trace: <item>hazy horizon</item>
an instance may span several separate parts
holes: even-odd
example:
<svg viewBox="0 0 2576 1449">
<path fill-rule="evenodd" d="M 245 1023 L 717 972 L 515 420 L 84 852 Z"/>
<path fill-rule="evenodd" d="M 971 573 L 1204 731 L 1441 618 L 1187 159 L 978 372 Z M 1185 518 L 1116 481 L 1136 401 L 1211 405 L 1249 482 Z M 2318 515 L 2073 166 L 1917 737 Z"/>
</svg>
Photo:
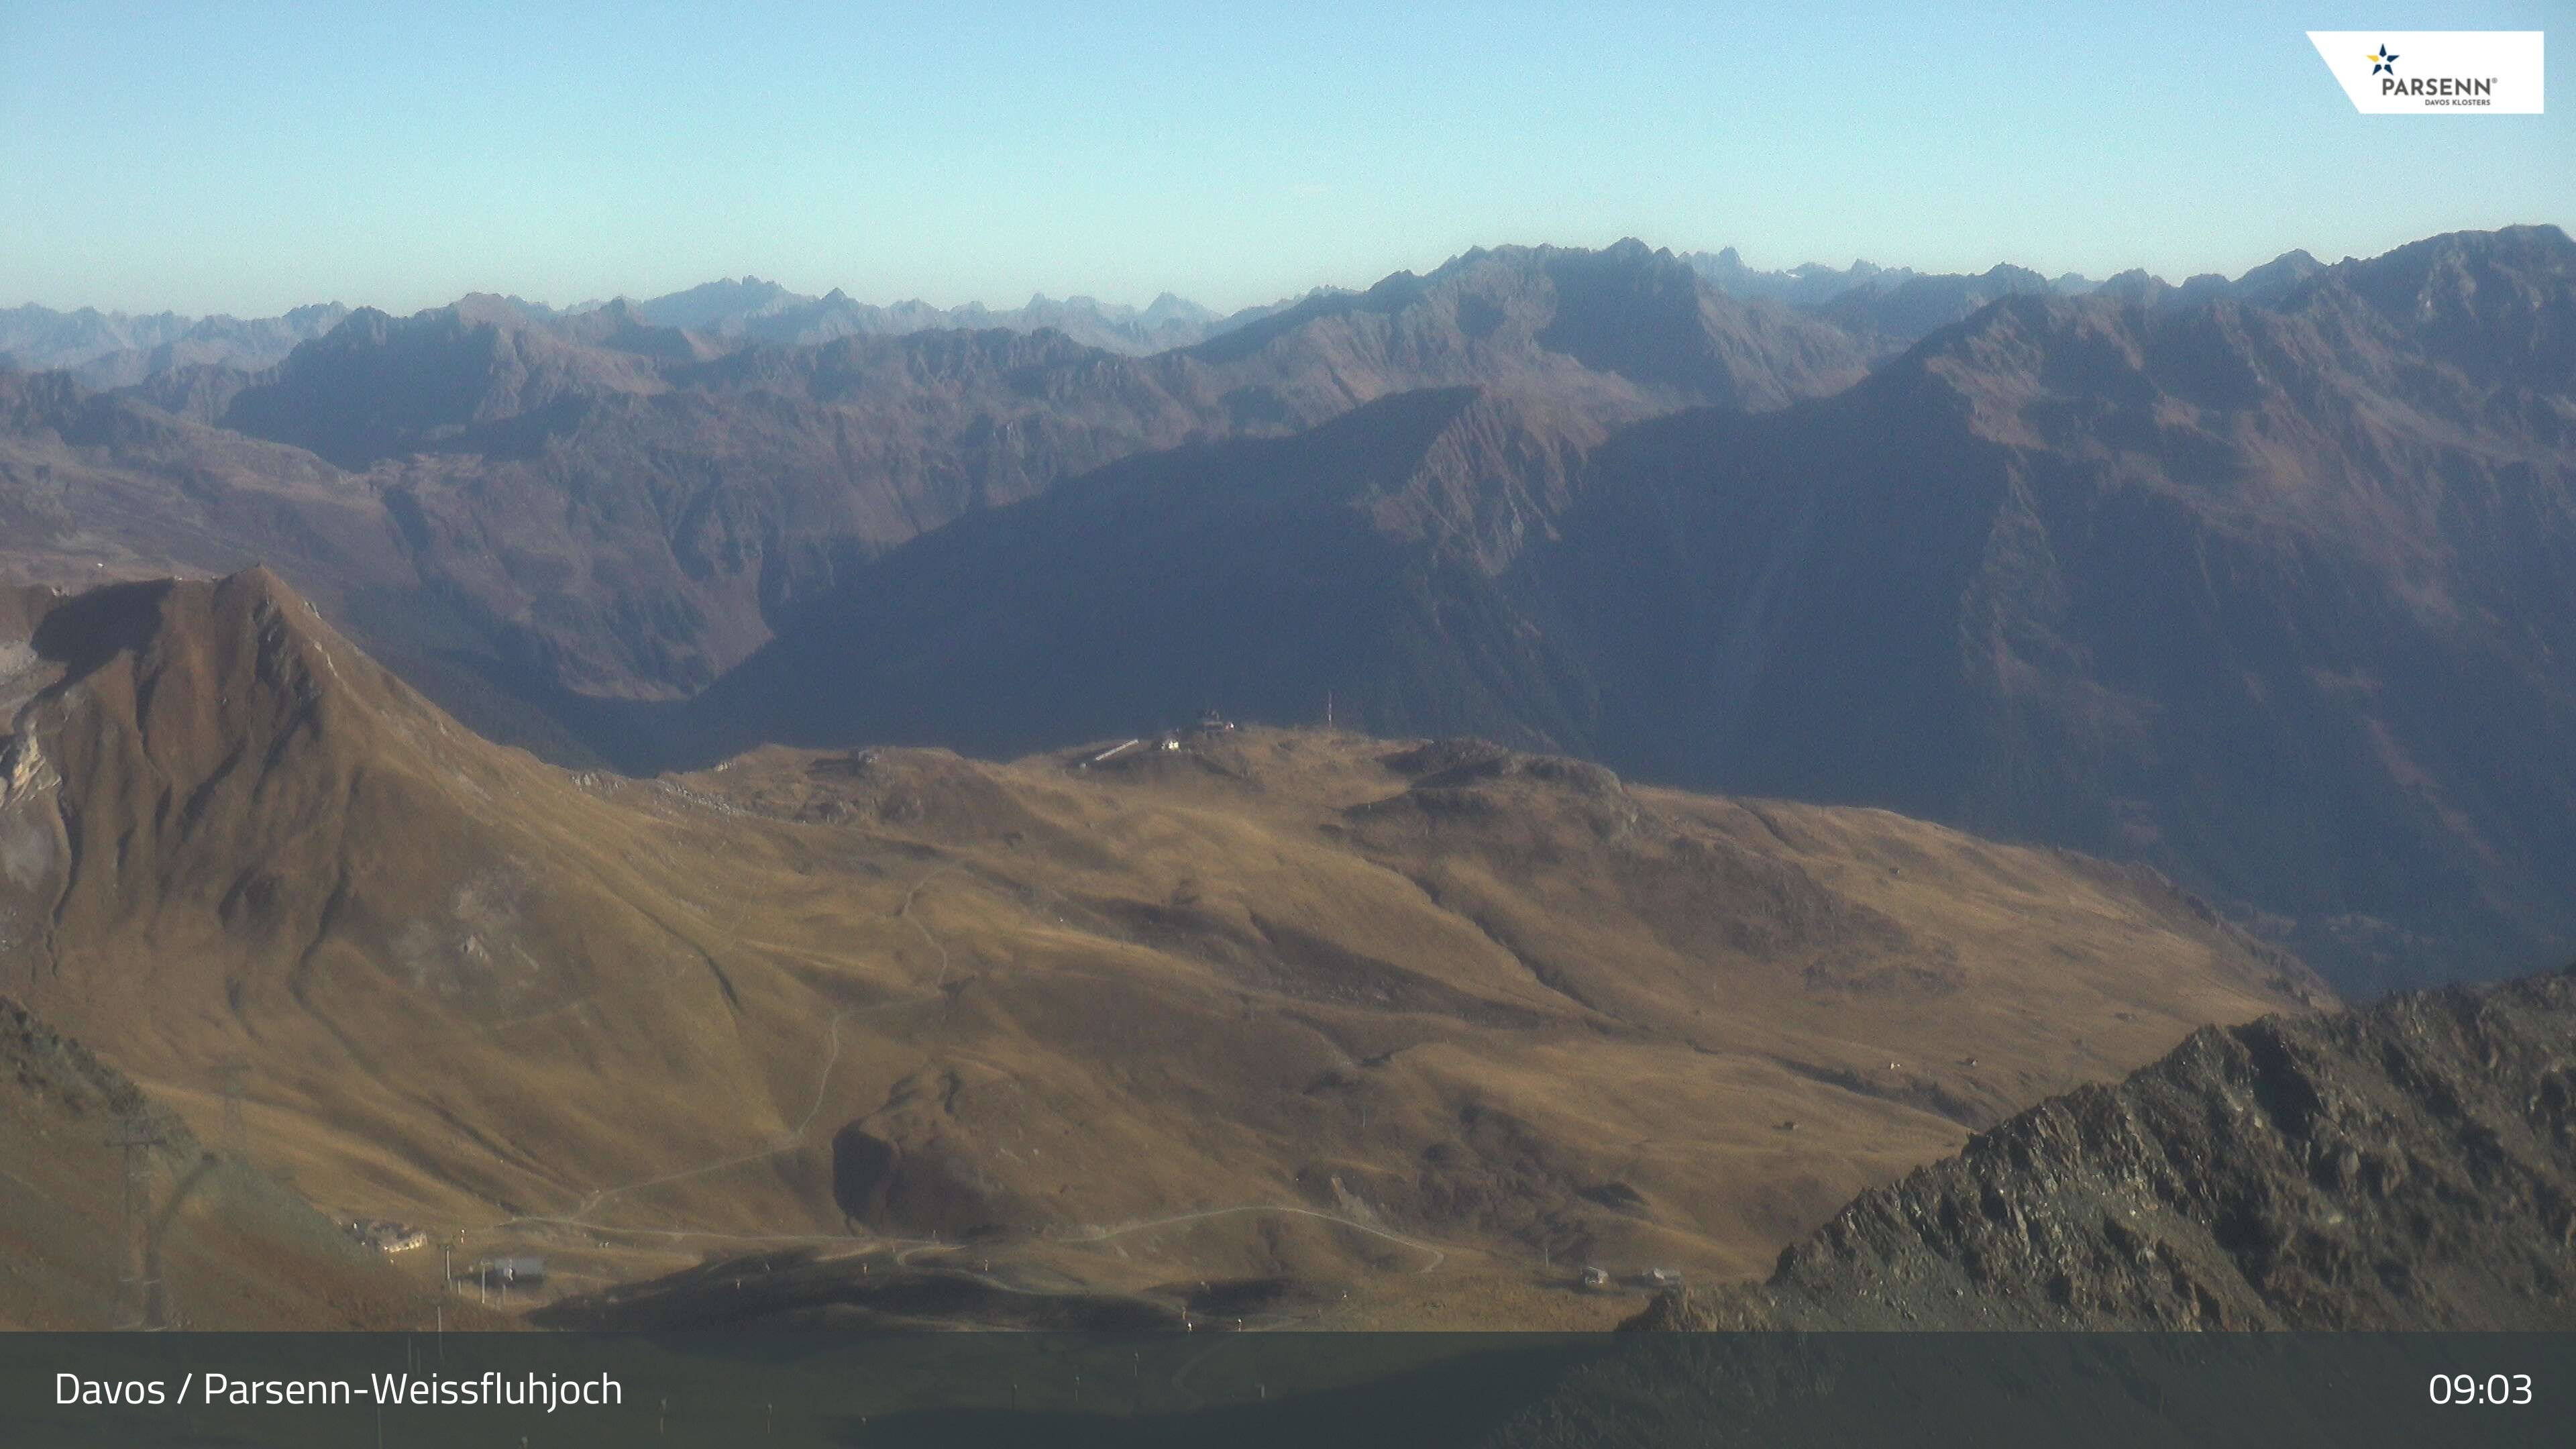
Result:
<svg viewBox="0 0 2576 1449">
<path fill-rule="evenodd" d="M 85 301 L 0 298 L 0 311 L 29 305 L 67 314 L 85 310 L 139 317 L 166 313 L 200 318 L 226 316 L 241 320 L 275 316 L 301 307 L 339 305 L 355 310 L 372 307 L 396 316 L 452 305 L 471 296 L 491 296 L 564 313 L 624 301 L 646 303 L 704 286 L 741 282 L 777 285 L 794 294 L 822 298 L 837 289 L 835 284 L 805 285 L 748 271 L 716 275 L 682 287 L 646 293 L 630 290 L 568 300 L 537 296 L 505 286 L 481 286 L 416 306 L 393 307 L 366 300 L 317 296 L 268 313 L 193 313 L 178 307 L 113 307 Z M 843 284 L 837 288 L 858 304 L 885 307 L 919 303 L 951 310 L 980 305 L 991 311 L 1009 312 L 1037 302 L 1064 303 L 1087 301 L 1141 312 L 1166 293 L 1224 316 L 1249 307 L 1293 301 L 1319 289 L 1362 290 L 1404 270 L 1425 275 L 1465 254 L 1464 250 L 1428 263 L 1399 265 L 1365 278 L 1327 280 L 1274 297 L 1219 307 L 1171 287 L 1140 296 L 1114 297 L 1082 289 L 1061 293 L 1034 291 L 1012 298 L 973 298 L 941 303 L 915 294 L 862 295 Z M 2050 267 L 2011 257 L 1956 269 L 1963 274 L 1981 274 L 1998 265 L 2020 266 L 2053 279 L 2073 273 L 2097 283 L 2130 270 L 2144 270 L 2177 285 L 2192 275 L 2216 273 L 2232 278 L 2290 252 L 2305 250 L 2327 265 L 2353 257 L 2369 257 L 2389 249 L 2335 254 L 2293 243 L 2244 266 L 2165 272 L 2149 267 L 2121 267 L 2098 271 Z M 1898 258 L 1856 257 L 1837 261 L 1814 257 L 1801 262 L 1767 261 L 1732 243 L 1702 247 L 1661 246 L 1677 255 L 1716 254 L 1733 247 L 1745 267 L 1760 273 L 1783 273 L 1814 264 L 1841 270 L 1862 263 L 1891 270 L 1935 271 Z M 2449 229 L 2455 231 L 2496 231 L 2516 226 L 2564 224 L 2534 219 Z M 1571 243 L 1481 243 L 1484 250 L 1515 246 L 1567 246 Z M 2418 236 L 2391 243 L 2392 247 L 2426 239 Z M 1654 248 L 1652 239 L 1634 238 Z"/>
<path fill-rule="evenodd" d="M 1781 5 L 1746 17 L 1650 6 L 1607 17 L 1561 5 L 1511 4 L 1464 24 L 1443 11 L 1315 8 L 1250 26 L 1171 4 L 1068 17 L 1010 4 L 924 14 L 814 6 L 379 10 L 289 5 L 49 9 L 0 1 L 0 115 L 19 142 L 0 186 L 0 303 L 254 318 L 329 299 L 404 313 L 487 290 L 564 305 L 754 274 L 812 294 L 1013 308 L 1035 293 L 1141 305 L 1165 290 L 1222 312 L 1428 266 L 1475 246 L 1531 241 L 1597 247 L 1631 235 L 1680 252 L 1736 246 L 1759 269 L 1851 262 L 1973 273 L 2005 260 L 2047 273 L 2237 273 L 2296 247 L 2332 262 L 2436 233 L 2563 217 L 2575 144 L 2564 104 L 2541 116 L 2357 116 L 2304 36 L 2356 17 L 2274 4 L 2071 17 L 2032 7 L 1967 26 L 1917 3 L 1827 14 Z M 2540 28 L 2548 7 L 2509 0 L 2416 6 L 2410 27 Z"/>
</svg>

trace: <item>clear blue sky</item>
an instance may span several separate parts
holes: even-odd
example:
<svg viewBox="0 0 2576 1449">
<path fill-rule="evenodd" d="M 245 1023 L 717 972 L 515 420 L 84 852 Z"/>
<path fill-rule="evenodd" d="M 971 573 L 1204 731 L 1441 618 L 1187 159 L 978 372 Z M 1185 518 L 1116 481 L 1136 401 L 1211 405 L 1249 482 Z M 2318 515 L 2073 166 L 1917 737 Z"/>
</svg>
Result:
<svg viewBox="0 0 2576 1449">
<path fill-rule="evenodd" d="M 2443 230 L 2545 220 L 2576 227 L 2576 24 L 2557 35 L 2545 117 L 2359 117 L 2303 37 L 2307 29 L 2544 29 L 2576 12 L 2566 1 L 2060 4 L 1399 4 L 717 5 L 0 2 L 0 301 L 254 315 L 328 298 L 407 311 L 486 289 L 556 301 L 658 292 L 745 272 L 871 300 L 1016 303 L 1035 290 L 1141 302 L 1165 287 L 1222 307 L 1429 266 L 1477 243 L 1601 244 L 1631 234 L 1680 250 L 1736 245 L 1756 266 L 1867 258 L 1949 271 L 2013 260 L 2048 271 L 2236 271 L 2297 245 L 2333 261 Z"/>
</svg>

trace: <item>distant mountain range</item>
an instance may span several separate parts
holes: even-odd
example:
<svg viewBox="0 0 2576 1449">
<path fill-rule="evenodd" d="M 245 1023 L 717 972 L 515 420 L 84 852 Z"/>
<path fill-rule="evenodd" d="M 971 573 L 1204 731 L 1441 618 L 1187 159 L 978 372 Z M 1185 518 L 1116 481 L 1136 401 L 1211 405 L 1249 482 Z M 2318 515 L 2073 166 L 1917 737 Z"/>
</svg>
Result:
<svg viewBox="0 0 2576 1449">
<path fill-rule="evenodd" d="M 1194 345 L 1299 304 L 1299 297 L 1222 314 L 1166 291 L 1142 308 L 1080 296 L 1053 300 L 1040 292 L 1018 308 L 992 308 L 976 302 L 944 309 L 915 299 L 882 305 L 858 302 L 837 288 L 822 296 L 797 293 L 778 283 L 746 274 L 631 304 L 646 322 L 728 340 L 811 345 L 855 335 L 890 336 L 937 330 L 1057 331 L 1082 344 L 1126 356 L 1142 356 Z M 298 308 L 277 317 L 254 319 L 50 309 L 30 304 L 0 310 L 0 364 L 28 370 L 69 370 L 93 388 L 125 387 L 173 370 L 214 363 L 254 371 L 281 361 L 294 346 L 330 331 L 352 310 L 336 302 Z M 1926 296 L 1977 290 L 1990 299 L 1999 275 L 2037 279 L 2021 267 L 2000 267 L 1980 278 L 1937 275 L 1858 262 L 1839 270 L 1812 263 L 1786 271 L 1755 271 L 1729 248 L 1682 257 L 1695 272 L 1728 296 L 1818 308 L 1854 293 L 1878 297 L 1919 281 L 1934 285 L 1899 313 L 1918 314 Z M 534 320 L 567 319 L 611 305 L 593 300 L 561 307 L 511 296 L 494 299 Z M 2099 285 L 2070 272 L 2038 287 L 2076 296 Z M 1331 296 L 1341 289 L 1319 288 L 1309 296 Z"/>
<path fill-rule="evenodd" d="M 105 393 L 62 375 L 0 374 L 0 570 L 49 581 L 272 563 L 470 723 L 570 760 L 695 766 L 759 741 L 932 743 L 1003 754 L 1190 719 L 1206 704 L 1286 723 L 1335 718 L 1385 733 L 1480 733 L 1698 787 L 1871 805 L 2155 864 L 2355 985 L 2532 963 L 2576 940 L 2576 294 L 2576 245 L 2554 226 L 2449 235 L 2330 268 L 2297 251 L 2235 279 L 2120 276 L 2085 290 L 2029 272 L 1766 274 L 1644 247 L 1481 249 L 1358 292 L 1322 292 L 1144 357 L 1047 330 L 901 330 L 891 315 L 750 280 L 560 313 L 486 296 L 401 319 L 364 309 L 265 368 L 199 362 Z M 1134 336 L 1217 324 L 1177 303 L 1122 317 Z"/>
<path fill-rule="evenodd" d="M 1119 459 L 1230 438 L 1290 435 L 1376 399 L 1430 386 L 1477 387 L 1566 409 L 1596 430 L 1701 404 L 1767 408 L 1840 389 L 1863 374 L 1865 351 L 1837 329 L 1771 304 L 1742 304 L 1700 287 L 1676 259 L 1635 246 L 1599 253 L 1542 248 L 1473 253 L 1424 278 L 1403 273 L 1362 294 L 1321 294 L 1195 348 L 1129 359 L 1047 333 L 933 331 L 726 347 L 699 333 L 656 327 L 628 303 L 549 320 L 489 296 L 400 320 L 368 309 L 266 372 L 202 368 L 157 379 L 121 397 L 79 397 L 68 381 L 26 379 L 22 396 L 60 421 L 22 434 L 32 445 L 104 429 L 126 443 L 28 467 L 128 466 L 170 450 L 236 447 L 243 436 L 290 446 L 367 480 L 351 487 L 381 507 L 408 565 L 394 578 L 367 564 L 347 576 L 351 589 L 426 588 L 429 598 L 386 613 L 397 658 L 416 635 L 471 646 L 547 686 L 612 697 L 677 699 L 707 686 L 855 566 L 969 512 L 1022 500 Z M 343 577 L 331 561 L 286 562 L 297 536 L 268 529 L 259 547 L 328 593 Z M 224 432 L 186 440 L 172 432 L 173 413 Z M 156 521 L 126 513 L 120 531 L 153 532 Z M 73 507 L 53 532 L 88 527 Z M 134 550 L 199 544 L 196 534 Z"/>
<path fill-rule="evenodd" d="M 1294 304 L 1289 301 L 1223 315 L 1165 292 L 1143 309 L 1079 296 L 1058 300 L 1039 294 L 1017 309 L 992 309 L 975 302 L 944 310 L 916 300 L 884 305 L 859 303 L 837 289 L 820 298 L 794 293 L 776 283 L 749 276 L 707 284 L 638 304 L 638 311 L 648 322 L 724 337 L 793 344 L 815 344 L 853 335 L 894 335 L 943 330 L 1057 331 L 1077 342 L 1121 355 L 1140 356 L 1195 344 Z"/>
<path fill-rule="evenodd" d="M 1701 277 L 1730 295 L 1748 299 L 1769 299 L 1806 307 L 1821 307 L 1853 293 L 1885 294 L 1915 282 L 1954 283 L 1974 280 L 1962 274 L 1928 274 L 1904 267 L 1885 268 L 1861 259 L 1840 270 L 1816 262 L 1785 270 L 1763 271 L 1747 267 L 1734 247 L 1714 253 L 1698 252 L 1685 254 L 1685 259 Z M 2078 297 L 2101 285 L 2072 271 L 2044 281 L 2028 270 L 2006 264 L 1985 275 L 2007 273 L 2040 281 L 2037 289 Z"/>
<path fill-rule="evenodd" d="M 751 342 L 810 345 L 854 335 L 895 336 L 924 331 L 1054 330 L 1086 346 L 1137 357 L 1188 346 L 1294 305 L 1296 299 L 1222 315 L 1166 292 L 1142 309 L 1081 296 L 1055 300 L 1039 294 L 1019 308 L 993 309 L 976 302 L 945 309 L 915 300 L 879 305 L 856 302 L 837 289 L 821 297 L 797 294 L 774 282 L 747 276 L 713 282 L 639 303 L 586 302 L 562 308 L 513 296 L 481 299 L 535 321 L 567 320 L 623 304 L 649 324 L 699 332 L 721 347 Z M 0 311 L 0 364 L 28 370 L 67 370 L 97 389 L 125 387 L 177 370 L 215 364 L 254 372 L 280 362 L 299 344 L 329 332 L 352 312 L 347 306 L 331 303 L 294 309 L 283 316 L 246 320 L 225 316 L 194 318 L 172 313 L 137 315 L 83 308 L 65 313 L 30 304 Z"/>
<path fill-rule="evenodd" d="M 83 308 L 66 313 L 28 304 L 0 311 L 0 363 L 28 370 L 73 370 L 87 386 L 102 388 L 126 386 L 178 369 L 215 364 L 254 370 L 276 364 L 301 343 L 328 333 L 348 315 L 349 308 L 334 303 L 297 308 L 279 317 L 245 320 L 224 316 L 190 318 L 167 312 L 140 316 Z"/>
<path fill-rule="evenodd" d="M 746 274 L 627 305 L 648 324 L 700 333 L 721 348 L 751 341 L 808 346 L 850 336 L 897 336 L 926 331 L 1057 331 L 1083 345 L 1130 357 L 1189 347 L 1317 298 L 1344 294 L 1329 286 L 1300 297 L 1222 314 L 1165 291 L 1143 308 L 1083 296 L 1055 299 L 1040 293 L 1018 308 L 992 308 L 976 302 L 944 309 L 918 300 L 870 305 L 837 289 L 820 296 L 796 293 L 781 284 Z M 88 387 L 129 387 L 168 373 L 212 365 L 257 372 L 337 326 L 352 310 L 337 302 L 297 308 L 277 317 L 253 319 L 50 309 L 29 303 L 0 311 L 0 366 L 73 372 Z M 1838 303 L 1837 318 L 1905 342 L 1998 296 L 2027 290 L 2079 296 L 2101 285 L 2071 272 L 2052 279 L 2006 264 L 1979 276 L 1931 274 L 1857 261 L 1841 270 L 1814 263 L 1783 271 L 1754 271 L 1728 248 L 1681 257 L 1696 274 L 1727 296 L 1821 310 Z M 595 300 L 559 307 L 512 296 L 487 299 L 537 322 L 575 318 L 613 304 Z M 2318 264 L 2296 251 L 2231 285 L 2216 277 L 2195 278 L 2188 288 L 2217 282 L 2238 287 L 2298 260 L 2311 270 Z M 2125 273 L 2144 286 L 2166 285 L 2141 273 Z"/>
</svg>

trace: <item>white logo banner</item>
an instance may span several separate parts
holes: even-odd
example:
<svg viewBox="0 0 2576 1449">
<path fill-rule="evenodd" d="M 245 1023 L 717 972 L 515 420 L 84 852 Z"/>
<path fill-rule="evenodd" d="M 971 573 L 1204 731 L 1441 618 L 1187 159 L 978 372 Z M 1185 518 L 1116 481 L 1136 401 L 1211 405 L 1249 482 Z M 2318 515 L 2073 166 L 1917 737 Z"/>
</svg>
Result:
<svg viewBox="0 0 2576 1449">
<path fill-rule="evenodd" d="M 2543 31 L 2341 32 L 2308 32 L 2308 37 L 2359 111 L 2365 114 L 2424 114 L 2451 115 L 2540 114 L 2543 110 Z"/>
</svg>

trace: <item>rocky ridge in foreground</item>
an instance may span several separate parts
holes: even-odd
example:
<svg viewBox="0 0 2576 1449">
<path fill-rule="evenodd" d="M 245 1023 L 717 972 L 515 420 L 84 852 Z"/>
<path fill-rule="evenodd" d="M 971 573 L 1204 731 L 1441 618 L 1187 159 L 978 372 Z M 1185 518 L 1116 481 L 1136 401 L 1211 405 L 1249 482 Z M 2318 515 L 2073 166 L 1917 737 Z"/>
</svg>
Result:
<svg viewBox="0 0 2576 1449">
<path fill-rule="evenodd" d="M 1649 1329 L 1777 1328 L 2562 1330 L 2576 1324 L 2576 967 L 2499 986 L 2395 996 L 2360 1011 L 2205 1029 L 2116 1087 L 2087 1087 L 2052 1099 L 1972 1139 L 1962 1152 L 1860 1197 L 1808 1240 L 1787 1249 L 1767 1283 L 1706 1296 L 1667 1295 L 1629 1325 Z"/>
</svg>

